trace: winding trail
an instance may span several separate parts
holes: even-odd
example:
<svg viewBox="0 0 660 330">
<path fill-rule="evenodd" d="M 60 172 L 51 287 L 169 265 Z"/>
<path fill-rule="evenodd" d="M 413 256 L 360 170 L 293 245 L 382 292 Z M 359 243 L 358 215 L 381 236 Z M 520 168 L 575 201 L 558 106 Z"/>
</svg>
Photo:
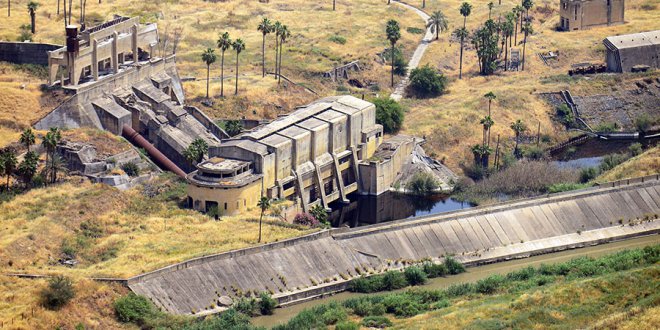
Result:
<svg viewBox="0 0 660 330">
<path fill-rule="evenodd" d="M 415 50 L 411 59 L 410 59 L 405 77 L 397 84 L 394 91 L 390 96 L 391 99 L 398 101 L 402 99 L 409 81 L 410 72 L 414 69 L 417 68 L 429 44 L 434 39 L 434 35 L 430 27 L 426 29 L 426 33 L 420 43 Z M 392 2 L 404 7 L 413 11 L 424 20 L 425 24 L 429 21 L 430 16 L 420 9 L 408 4 L 394 0 Z"/>
</svg>

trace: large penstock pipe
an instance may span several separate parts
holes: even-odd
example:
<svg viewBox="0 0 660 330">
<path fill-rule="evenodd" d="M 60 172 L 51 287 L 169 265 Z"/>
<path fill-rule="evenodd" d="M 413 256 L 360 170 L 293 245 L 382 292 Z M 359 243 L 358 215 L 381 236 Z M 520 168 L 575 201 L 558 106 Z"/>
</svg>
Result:
<svg viewBox="0 0 660 330">
<path fill-rule="evenodd" d="M 161 167 L 170 171 L 174 173 L 183 178 L 186 178 L 186 173 L 182 170 L 168 158 L 144 138 L 137 132 L 127 125 L 124 124 L 122 128 L 122 135 L 127 139 L 145 150 Z"/>
</svg>

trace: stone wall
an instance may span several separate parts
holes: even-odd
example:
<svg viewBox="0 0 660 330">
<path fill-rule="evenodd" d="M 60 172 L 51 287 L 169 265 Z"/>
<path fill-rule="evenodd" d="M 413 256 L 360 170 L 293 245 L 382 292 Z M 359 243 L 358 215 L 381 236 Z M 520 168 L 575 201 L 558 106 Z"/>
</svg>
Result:
<svg viewBox="0 0 660 330">
<path fill-rule="evenodd" d="M 439 262 L 444 256 L 455 255 L 461 262 L 474 263 L 501 260 L 510 256 L 523 256 L 629 237 L 660 232 L 660 220 L 654 220 L 660 212 L 660 183 L 657 176 L 648 178 L 642 183 L 606 188 L 601 187 L 455 212 L 347 230 L 332 230 L 332 236 L 323 233 L 292 240 L 196 259 L 132 278 L 128 284 L 134 292 L 148 297 L 166 311 L 177 314 L 215 313 L 211 308 L 220 296 L 238 297 L 247 292 L 272 291 L 277 299 L 288 302 L 325 293 L 331 287 L 342 289 L 343 283 L 367 273 L 375 273 L 403 267 L 402 261 L 429 258 Z"/>
<path fill-rule="evenodd" d="M 3 61 L 18 64 L 33 64 L 47 66 L 48 64 L 48 52 L 61 48 L 63 46 L 57 45 L 40 43 L 20 42 L 0 42 L 0 61 Z"/>
</svg>

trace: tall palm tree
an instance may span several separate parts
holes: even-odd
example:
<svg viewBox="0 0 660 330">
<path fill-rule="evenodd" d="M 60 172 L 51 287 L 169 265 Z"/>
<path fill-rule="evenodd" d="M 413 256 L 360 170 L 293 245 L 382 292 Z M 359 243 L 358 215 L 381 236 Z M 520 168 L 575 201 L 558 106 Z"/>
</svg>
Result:
<svg viewBox="0 0 660 330">
<path fill-rule="evenodd" d="M 526 21 L 523 27 L 524 36 L 523 45 L 522 67 L 522 71 L 524 71 L 525 67 L 525 57 L 526 43 L 527 37 L 528 35 L 533 33 L 533 31 L 532 24 L 528 21 Z"/>
<path fill-rule="evenodd" d="M 480 124 L 484 125 L 483 126 L 483 145 L 488 146 L 490 145 L 490 130 L 491 128 L 494 124 L 494 122 L 490 116 L 487 116 L 482 119 L 481 118 Z"/>
<path fill-rule="evenodd" d="M 202 53 L 201 57 L 207 66 L 207 74 L 206 95 L 207 100 L 209 98 L 209 94 L 210 72 L 210 67 L 217 59 L 217 57 L 214 52 L 214 49 L 210 48 L 206 48 L 208 49 Z"/>
<path fill-rule="evenodd" d="M 52 159 L 49 165 L 48 163 L 46 169 L 46 177 L 50 176 L 51 180 L 51 183 L 55 183 L 57 180 L 57 176 L 58 172 L 65 173 L 68 169 L 66 165 L 66 162 L 58 155 L 53 155 Z"/>
<path fill-rule="evenodd" d="M 505 47 L 505 71 L 509 70 L 508 69 L 508 50 L 510 46 L 511 42 L 511 38 L 514 32 L 514 26 L 515 14 L 511 12 L 510 12 L 506 14 L 505 18 L 505 22 L 503 22 L 503 32 L 505 39 L 504 43 Z M 507 48 L 507 40 L 508 38 L 509 45 Z"/>
<path fill-rule="evenodd" d="M 427 27 L 430 27 L 432 32 L 436 33 L 436 40 L 440 39 L 439 38 L 439 33 L 446 31 L 448 26 L 448 22 L 446 17 L 441 10 L 437 10 L 430 17 L 427 23 Z"/>
<path fill-rule="evenodd" d="M 279 58 L 277 68 L 278 85 L 279 85 L 281 81 L 281 77 L 282 55 L 282 49 L 283 45 L 290 36 L 290 33 L 286 25 L 282 25 L 279 38 L 280 38 L 279 46 L 280 48 L 278 54 L 279 52 Z"/>
<path fill-rule="evenodd" d="M 464 23 L 463 28 L 464 32 L 467 32 L 466 25 L 466 21 L 467 17 L 471 14 L 472 5 L 466 2 L 463 2 L 459 10 L 460 14 L 464 17 Z M 459 79 L 462 79 L 462 62 L 464 43 L 464 39 L 462 36 L 460 41 L 461 43 L 460 55 L 459 66 Z M 465 37 L 467 37 L 467 33 L 463 33 L 461 30 L 460 35 L 461 36 L 465 35 Z"/>
<path fill-rule="evenodd" d="M 510 128 L 514 131 L 515 135 L 515 143 L 514 154 L 517 158 L 520 154 L 519 147 L 519 140 L 522 133 L 527 130 L 527 129 L 526 125 L 521 121 L 523 120 L 518 119 L 518 120 L 512 123 L 511 122 Z"/>
<path fill-rule="evenodd" d="M 217 46 L 221 51 L 221 91 L 220 96 L 224 98 L 224 63 L 225 51 L 229 49 L 231 47 L 232 43 L 228 32 L 223 32 L 225 33 L 221 34 L 217 42 Z"/>
<path fill-rule="evenodd" d="M 36 33 L 36 11 L 40 4 L 39 3 L 34 1 L 30 1 L 27 5 L 27 7 L 31 20 L 31 33 L 34 34 Z"/>
<path fill-rule="evenodd" d="M 53 162 L 55 156 L 56 148 L 59 143 L 61 139 L 61 133 L 58 127 L 51 127 L 49 131 L 44 137 L 42 141 L 42 146 L 44 146 L 46 150 L 46 166 Z M 51 177 L 51 181 L 55 181 Z M 50 163 L 48 162 L 50 158 Z"/>
<path fill-rule="evenodd" d="M 336 0 L 333 0 L 333 11 L 337 10 L 336 9 Z"/>
<path fill-rule="evenodd" d="M 513 9 L 513 11 L 516 17 L 515 25 L 514 40 L 514 45 L 518 45 L 517 41 L 517 37 L 519 22 L 522 18 L 522 13 L 524 10 L 522 6 L 518 5 L 516 5 Z M 519 25 L 522 26 L 522 23 Z"/>
<path fill-rule="evenodd" d="M 492 1 L 488 3 L 489 14 L 488 19 L 491 19 L 491 14 L 493 6 L 494 8 L 494 4 Z"/>
<path fill-rule="evenodd" d="M 529 10 L 533 7 L 534 4 L 533 0 L 522 0 L 522 6 L 525 10 L 525 14 L 526 18 L 529 18 L 529 13 L 528 15 Z"/>
<path fill-rule="evenodd" d="M 14 150 L 10 148 L 6 148 L 0 155 L 0 167 L 2 170 L 0 173 L 6 176 L 6 188 L 8 192 L 10 189 L 10 180 L 11 176 L 15 173 L 17 166 L 17 159 Z"/>
<path fill-rule="evenodd" d="M 276 35 L 275 56 L 275 73 L 274 78 L 277 79 L 277 75 L 279 71 L 279 47 L 280 37 L 283 25 L 278 21 L 276 21 L 273 25 L 273 31 L 274 31 Z"/>
<path fill-rule="evenodd" d="M 270 208 L 271 202 L 269 198 L 264 196 L 262 196 L 257 204 L 258 207 L 260 207 L 261 211 L 259 222 L 259 236 L 258 241 L 260 244 L 262 237 L 262 220 L 264 212 L 269 208 Z"/>
<path fill-rule="evenodd" d="M 268 18 L 263 18 L 261 22 L 259 24 L 257 28 L 257 30 L 262 32 L 262 77 L 265 77 L 265 43 L 266 35 L 272 32 L 273 30 L 273 26 L 271 22 Z"/>
<path fill-rule="evenodd" d="M 31 151 L 25 154 L 23 161 L 21 161 L 17 168 L 17 172 L 23 181 L 26 189 L 31 184 L 35 174 L 36 174 L 38 162 L 38 156 L 35 152 Z"/>
<path fill-rule="evenodd" d="M 238 93 L 238 85 L 239 65 L 239 55 L 244 49 L 245 51 L 245 45 L 243 41 L 239 38 L 232 44 L 232 48 L 236 51 L 236 74 L 235 91 L 235 95 L 239 94 Z"/>
<path fill-rule="evenodd" d="M 491 106 L 492 100 L 496 99 L 496 95 L 491 91 L 488 92 L 488 93 L 483 96 L 488 99 L 488 116 L 492 115 L 491 114 Z"/>
<path fill-rule="evenodd" d="M 22 133 L 19 140 L 20 143 L 25 145 L 27 149 L 28 153 L 30 150 L 30 146 L 35 144 L 35 136 L 31 128 L 27 127 Z"/>
<path fill-rule="evenodd" d="M 386 34 L 387 38 L 391 45 L 391 87 L 394 87 L 394 59 L 395 55 L 394 53 L 396 42 L 401 38 L 399 23 L 395 20 L 388 20 L 386 28 Z"/>
</svg>

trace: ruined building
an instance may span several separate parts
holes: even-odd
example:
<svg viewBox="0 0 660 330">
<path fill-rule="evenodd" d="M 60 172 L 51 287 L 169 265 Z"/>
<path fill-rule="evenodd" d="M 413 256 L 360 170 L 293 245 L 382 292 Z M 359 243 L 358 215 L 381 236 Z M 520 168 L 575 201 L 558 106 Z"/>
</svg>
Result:
<svg viewBox="0 0 660 330">
<path fill-rule="evenodd" d="M 646 32 L 624 35 L 607 37 L 603 42 L 607 50 L 606 57 L 607 69 L 611 72 L 624 72 L 639 71 L 651 68 L 660 68 L 660 30 Z"/>
<path fill-rule="evenodd" d="M 155 56 L 154 50 L 158 42 L 157 24 L 139 25 L 139 18 L 117 17 L 111 21 L 79 32 L 77 26 L 67 26 L 66 31 L 66 46 L 48 53 L 50 83 L 61 87 L 68 99 L 34 125 L 37 129 L 90 127 L 107 130 L 118 135 L 124 135 L 151 153 L 153 158 L 172 171 L 182 175 L 195 169 L 183 155 L 185 149 L 197 138 L 201 138 L 211 147 L 219 145 L 221 139 L 227 137 L 226 133 L 197 108 L 184 105 L 184 93 L 176 70 L 174 54 L 163 57 Z"/>
<path fill-rule="evenodd" d="M 306 211 L 318 204 L 327 207 L 333 201 L 348 201 L 347 195 L 353 193 L 377 195 L 387 191 L 401 174 L 403 166 L 422 139 L 405 136 L 397 136 L 383 143 L 383 127 L 376 123 L 376 110 L 373 104 L 351 96 L 336 96 L 321 99 L 274 121 L 237 137 L 222 141 L 221 145 L 208 150 L 210 159 L 197 165 L 198 171 L 188 174 L 189 186 L 189 204 L 197 210 L 208 211 L 217 208 L 220 214 L 233 214 L 255 206 L 261 196 L 276 199 L 287 199 L 295 201 Z"/>
<path fill-rule="evenodd" d="M 618 24 L 624 23 L 624 12 L 625 0 L 560 0 L 560 26 L 562 30 L 567 31 L 588 29 L 599 26 Z"/>
</svg>

